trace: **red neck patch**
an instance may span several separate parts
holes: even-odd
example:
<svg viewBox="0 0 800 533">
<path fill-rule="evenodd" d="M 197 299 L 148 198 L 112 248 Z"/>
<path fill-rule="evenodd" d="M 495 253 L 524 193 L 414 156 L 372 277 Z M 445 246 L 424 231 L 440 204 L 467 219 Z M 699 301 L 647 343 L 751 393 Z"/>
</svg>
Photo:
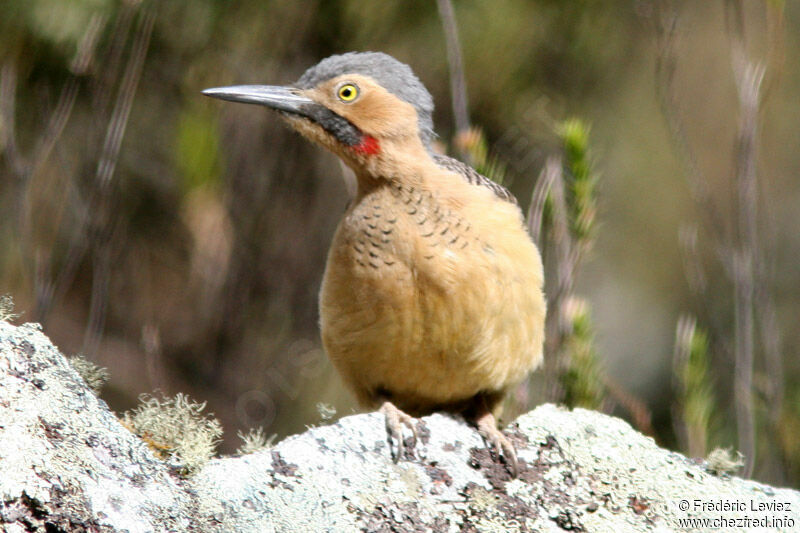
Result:
<svg viewBox="0 0 800 533">
<path fill-rule="evenodd" d="M 367 155 L 375 155 L 380 153 L 380 145 L 377 139 L 373 137 L 368 135 L 364 135 L 360 143 L 353 146 L 353 150 L 360 154 Z"/>
</svg>

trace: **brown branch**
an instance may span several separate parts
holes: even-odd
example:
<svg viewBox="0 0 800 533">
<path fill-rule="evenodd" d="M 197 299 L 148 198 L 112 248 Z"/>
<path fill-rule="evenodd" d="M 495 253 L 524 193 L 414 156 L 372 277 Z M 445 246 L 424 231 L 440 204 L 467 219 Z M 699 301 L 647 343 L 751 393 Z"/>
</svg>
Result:
<svg viewBox="0 0 800 533">
<path fill-rule="evenodd" d="M 562 168 L 562 163 L 559 157 L 551 156 L 546 162 L 544 167 L 540 173 L 533 191 L 529 208 L 527 215 L 528 223 L 528 227 L 533 241 L 541 250 L 544 244 L 542 234 L 544 222 L 543 218 L 546 201 L 554 182 L 561 178 Z"/>
<path fill-rule="evenodd" d="M 758 268 L 758 188 L 757 159 L 759 116 L 761 97 L 761 88 L 765 73 L 765 66 L 750 61 L 746 55 L 745 27 L 741 1 L 729 0 L 726 5 L 732 44 L 731 57 L 739 103 L 739 125 L 736 148 L 736 164 L 734 180 L 737 193 L 737 227 L 733 274 L 735 323 L 734 340 L 734 389 L 739 447 L 746 459 L 743 476 L 751 475 L 755 459 L 755 427 L 753 399 L 753 371 L 755 344 L 755 295 L 757 282 L 756 275 Z"/>
<path fill-rule="evenodd" d="M 644 401 L 627 391 L 618 383 L 604 372 L 602 378 L 607 391 L 611 398 L 628 413 L 635 427 L 641 432 L 647 435 L 654 435 L 655 431 L 652 424 L 652 414 Z"/>
<path fill-rule="evenodd" d="M 693 198 L 700 208 L 700 212 L 707 216 L 709 224 L 722 241 L 727 233 L 725 224 L 707 184 L 707 178 L 701 170 L 695 153 L 691 146 L 681 114 L 675 87 L 675 73 L 677 66 L 677 55 L 675 51 L 678 16 L 670 2 L 661 0 L 654 18 L 657 50 L 655 69 L 656 91 L 661 112 L 666 121 L 671 139 L 678 154 L 680 163 L 684 166 L 684 172 Z"/>
<path fill-rule="evenodd" d="M 140 77 L 155 18 L 152 13 L 145 11 L 139 32 L 136 37 L 123 77 L 117 100 L 111 116 L 96 173 L 96 178 L 101 189 L 108 187 L 119 157 L 119 152 L 136 90 Z"/>
<path fill-rule="evenodd" d="M 123 66 L 123 56 L 135 17 L 138 12 L 138 4 L 130 2 L 124 2 L 110 32 L 111 38 L 103 62 L 103 67 L 97 74 L 97 81 L 93 93 L 93 107 L 99 112 L 95 115 L 98 119 L 97 125 L 98 129 L 104 125 L 99 119 L 106 113 L 111 97 L 113 87 L 120 76 L 120 72 Z"/>
<path fill-rule="evenodd" d="M 53 149 L 62 135 L 65 126 L 72 112 L 73 107 L 76 100 L 80 83 L 77 77 L 71 76 L 67 81 L 59 96 L 56 106 L 48 121 L 47 125 L 34 150 L 31 160 L 31 165 L 23 180 L 28 181 L 35 175 L 48 159 Z"/>
<path fill-rule="evenodd" d="M 121 146 L 152 33 L 155 20 L 154 14 L 148 11 L 143 11 L 139 26 L 125 70 L 107 129 L 97 167 L 95 180 L 98 209 L 93 210 L 98 216 L 94 223 L 92 238 L 96 240 L 93 247 L 93 280 L 88 323 L 84 335 L 84 351 L 91 355 L 97 347 L 104 327 L 108 292 L 111 277 L 112 257 L 111 248 L 113 235 L 115 231 L 114 208 L 115 203 L 111 189 L 112 180 L 118 160 Z"/>
<path fill-rule="evenodd" d="M 545 348 L 546 360 L 550 361 L 550 372 L 548 399 L 554 401 L 562 400 L 563 392 L 559 377 L 565 372 L 568 362 L 564 360 L 563 347 L 564 338 L 571 326 L 566 319 L 564 311 L 565 302 L 571 293 L 574 285 L 574 243 L 570 233 L 564 185 L 563 165 L 560 157 L 549 160 L 552 166 L 548 172 L 553 177 L 549 190 L 553 211 L 552 230 L 552 242 L 554 247 L 556 271 L 556 285 L 550 300 L 550 306 L 546 320 Z"/>
<path fill-rule="evenodd" d="M 27 165 L 24 158 L 18 148 L 16 140 L 16 125 L 15 106 L 17 78 L 17 70 L 15 64 L 10 60 L 3 64 L 0 74 L 0 152 L 4 153 L 11 171 L 18 181 L 22 181 L 25 174 Z"/>
<path fill-rule="evenodd" d="M 86 30 L 79 43 L 76 54 L 70 65 L 71 72 L 75 75 L 86 75 L 89 71 L 95 57 L 98 39 L 107 22 L 107 16 L 99 14 L 94 14 Z"/>
<path fill-rule="evenodd" d="M 702 298 L 707 289 L 708 281 L 700 259 L 700 255 L 698 249 L 698 228 L 694 225 L 684 225 L 679 230 L 679 240 L 681 256 L 684 272 L 691 291 Z"/>
<path fill-rule="evenodd" d="M 766 282 L 769 267 L 775 259 L 766 255 L 765 250 L 775 250 L 775 232 L 770 210 L 765 210 L 762 215 L 765 223 L 765 229 L 759 237 L 762 242 L 769 241 L 763 244 L 756 275 L 757 283 L 754 308 L 758 309 L 757 322 L 763 354 L 767 381 L 766 398 L 767 412 L 770 426 L 774 435 L 778 435 L 781 428 L 785 397 L 782 339 L 774 300 Z M 779 83 L 782 75 L 785 56 L 785 24 L 782 6 L 767 1 L 767 46 L 765 63 L 766 67 L 765 79 L 762 83 L 761 99 L 762 103 Z M 779 453 L 776 464 L 771 465 L 771 472 L 777 482 L 784 481 L 786 474 L 786 455 L 783 446 L 778 446 Z"/>
<path fill-rule="evenodd" d="M 685 225 L 679 229 L 679 247 L 685 276 L 691 292 L 692 299 L 704 326 L 708 331 L 712 332 L 717 353 L 723 354 L 727 357 L 732 357 L 733 352 L 727 333 L 727 325 L 718 313 L 714 312 L 712 302 L 708 296 L 708 278 L 703 266 L 699 245 L 699 229 L 693 225 Z M 724 265 L 731 262 L 725 254 L 721 251 L 716 255 Z M 725 268 L 732 269 L 732 265 Z M 729 249 L 726 253 L 730 255 Z"/>
<path fill-rule="evenodd" d="M 29 158 L 23 157 L 17 146 L 15 127 L 15 102 L 16 70 L 13 64 L 7 62 L 3 67 L 0 88 L 0 117 L 7 135 L 4 144 L 5 151 L 12 170 L 17 179 L 17 220 L 22 259 L 33 263 L 35 300 L 34 317 L 38 320 L 45 315 L 53 296 L 55 288 L 49 272 L 50 256 L 45 264 L 41 253 L 30 249 L 32 244 L 29 212 L 31 199 L 31 182 L 48 160 L 61 137 L 72 113 L 73 107 L 76 101 L 80 85 L 79 76 L 85 73 L 93 58 L 97 41 L 105 20 L 102 15 L 93 16 L 80 41 L 77 52 L 70 66 L 72 74 L 61 90 L 55 107 Z"/>
<path fill-rule="evenodd" d="M 469 130 L 470 126 L 468 111 L 468 99 L 462 57 L 454 11 L 451 0 L 436 0 L 445 35 L 447 53 L 450 77 L 452 104 L 457 134 L 461 134 Z"/>
</svg>

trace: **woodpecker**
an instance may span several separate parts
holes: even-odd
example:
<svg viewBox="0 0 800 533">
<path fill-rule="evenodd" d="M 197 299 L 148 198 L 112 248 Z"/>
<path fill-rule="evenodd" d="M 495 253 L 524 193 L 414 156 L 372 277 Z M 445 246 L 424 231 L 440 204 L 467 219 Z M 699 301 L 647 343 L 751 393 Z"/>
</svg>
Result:
<svg viewBox="0 0 800 533">
<path fill-rule="evenodd" d="M 505 395 L 541 363 L 545 312 L 541 256 L 528 234 L 520 208 L 510 192 L 458 160 L 434 152 L 433 98 L 408 66 L 383 53 L 353 52 L 326 58 L 308 70 L 291 86 L 244 85 L 207 89 L 205 95 L 229 101 L 261 105 L 278 111 L 291 128 L 337 155 L 356 174 L 357 192 L 338 225 L 327 259 L 319 300 L 321 335 L 325 351 L 362 407 L 377 407 L 385 415 L 390 449 L 396 441 L 395 461 L 404 455 L 403 425 L 412 432 L 409 448 L 415 445 L 417 432 L 413 417 L 437 411 L 456 412 L 473 422 L 492 450 L 517 474 L 517 459 L 514 447 L 495 422 Z"/>
</svg>

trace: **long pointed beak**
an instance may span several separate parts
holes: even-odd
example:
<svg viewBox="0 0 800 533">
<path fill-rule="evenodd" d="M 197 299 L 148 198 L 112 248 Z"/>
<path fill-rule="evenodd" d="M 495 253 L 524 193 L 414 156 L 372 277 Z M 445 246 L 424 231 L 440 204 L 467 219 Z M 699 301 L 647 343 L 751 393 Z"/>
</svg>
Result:
<svg viewBox="0 0 800 533">
<path fill-rule="evenodd" d="M 216 88 L 211 88 L 201 91 L 205 95 L 211 97 L 234 102 L 246 103 L 263 105 L 281 111 L 307 116 L 310 109 L 318 105 L 312 100 L 297 93 L 297 89 L 281 86 L 247 85 L 239 85 Z"/>
<path fill-rule="evenodd" d="M 298 89 L 281 86 L 241 85 L 217 88 L 212 88 L 202 91 L 204 95 L 229 101 L 236 102 L 262 105 L 284 113 L 288 113 L 305 118 L 317 124 L 344 145 L 349 146 L 356 146 L 362 142 L 363 136 L 359 129 L 345 118 L 335 113 L 323 105 L 312 100 L 300 94 Z"/>
</svg>

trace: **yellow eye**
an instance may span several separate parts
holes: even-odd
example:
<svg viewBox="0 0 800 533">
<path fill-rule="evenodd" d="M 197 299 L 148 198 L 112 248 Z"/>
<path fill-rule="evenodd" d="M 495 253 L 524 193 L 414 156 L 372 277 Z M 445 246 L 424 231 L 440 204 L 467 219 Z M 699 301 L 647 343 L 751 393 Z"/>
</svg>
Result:
<svg viewBox="0 0 800 533">
<path fill-rule="evenodd" d="M 338 96 L 341 101 L 346 102 L 351 102 L 355 100 L 358 95 L 358 87 L 353 84 L 346 84 L 341 86 L 338 90 Z"/>
</svg>

